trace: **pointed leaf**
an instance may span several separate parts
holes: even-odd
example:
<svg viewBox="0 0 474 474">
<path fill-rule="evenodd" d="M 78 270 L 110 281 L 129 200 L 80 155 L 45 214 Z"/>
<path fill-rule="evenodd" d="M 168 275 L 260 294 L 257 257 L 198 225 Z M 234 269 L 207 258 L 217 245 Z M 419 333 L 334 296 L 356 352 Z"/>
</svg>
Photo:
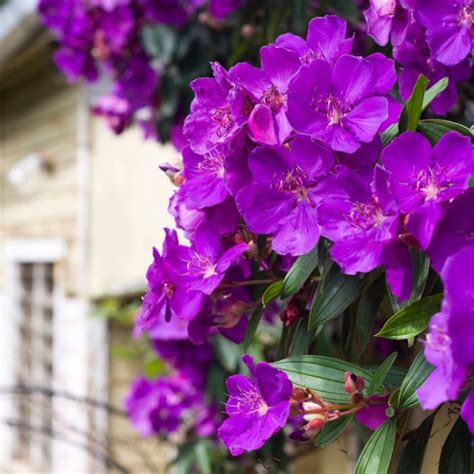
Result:
<svg viewBox="0 0 474 474">
<path fill-rule="evenodd" d="M 199 468 L 199 474 L 212 474 L 211 457 L 209 449 L 209 445 L 207 443 L 205 439 L 201 439 L 196 442 L 195 447 L 194 446 L 196 462 Z"/>
<path fill-rule="evenodd" d="M 263 312 L 263 305 L 259 305 L 255 310 L 250 319 L 249 322 L 242 347 L 244 352 L 246 351 L 251 343 L 256 332 L 262 316 Z"/>
<path fill-rule="evenodd" d="M 425 359 L 423 352 L 419 352 L 408 371 L 402 383 L 398 397 L 398 407 L 404 409 L 411 408 L 419 403 L 418 399 L 416 395 L 416 391 L 425 381 L 434 368 Z"/>
<path fill-rule="evenodd" d="M 384 325 L 380 331 L 375 336 L 395 340 L 402 340 L 411 338 L 416 336 L 427 329 L 430 319 L 435 313 L 439 311 L 443 297 L 443 294 L 436 294 L 416 302 L 394 314 Z"/>
<path fill-rule="evenodd" d="M 472 451 L 471 441 L 472 437 L 467 426 L 461 417 L 459 417 L 450 432 L 442 448 L 439 467 L 439 474 L 468 474 L 471 472 L 470 467 L 470 463 Z"/>
<path fill-rule="evenodd" d="M 434 412 L 425 419 L 416 430 L 412 431 L 401 455 L 397 470 L 397 474 L 420 474 L 422 467 L 426 449 L 430 436 L 436 412 Z"/>
<path fill-rule="evenodd" d="M 370 383 L 367 388 L 367 395 L 371 395 L 378 392 L 376 391 L 382 387 L 383 389 L 383 384 L 398 355 L 398 352 L 394 352 L 388 356 L 383 363 L 379 366 L 374 374 Z"/>
<path fill-rule="evenodd" d="M 289 355 L 293 357 L 294 356 L 304 355 L 308 353 L 309 346 L 311 342 L 315 336 L 313 332 L 308 331 L 306 319 L 300 319 L 297 324 L 290 346 Z"/>
<path fill-rule="evenodd" d="M 298 257 L 297 259 L 288 272 L 284 279 L 281 297 L 283 299 L 295 294 L 301 289 L 306 281 L 310 276 L 312 274 L 318 263 L 318 246 L 316 245 L 308 254 Z"/>
<path fill-rule="evenodd" d="M 355 467 L 354 474 L 387 474 L 395 444 L 396 428 L 396 423 L 394 419 L 389 419 L 372 434 L 361 453 Z"/>
<path fill-rule="evenodd" d="M 399 127 L 400 131 L 416 131 L 423 107 L 424 94 L 429 83 L 429 80 L 424 75 L 420 74 L 412 92 L 412 93 L 401 114 Z"/>
<path fill-rule="evenodd" d="M 370 285 L 368 289 L 362 297 L 359 303 L 355 329 L 360 348 L 359 357 L 363 354 L 372 335 L 375 322 L 380 306 L 385 295 L 385 280 L 383 275 L 381 275 Z"/>
<path fill-rule="evenodd" d="M 473 135 L 468 128 L 456 123 L 444 120 L 438 119 L 428 119 L 426 120 L 421 120 L 418 125 L 418 130 L 425 135 L 432 144 L 436 144 L 441 137 L 448 132 L 452 130 L 455 130 L 464 135 L 468 136 L 472 139 Z"/>
<path fill-rule="evenodd" d="M 337 439 L 343 432 L 353 419 L 353 415 L 341 417 L 327 424 L 323 429 L 315 438 L 314 442 L 316 446 L 323 448 L 327 446 Z"/>
<path fill-rule="evenodd" d="M 386 146 L 398 135 L 399 131 L 399 124 L 397 123 L 393 124 L 384 131 L 381 136 L 382 145 L 385 147 Z"/>
<path fill-rule="evenodd" d="M 425 92 L 423 100 L 422 111 L 426 110 L 433 100 L 447 88 L 449 83 L 449 78 L 445 77 L 437 82 Z"/>
<path fill-rule="evenodd" d="M 280 296 L 281 295 L 284 284 L 283 280 L 279 280 L 271 284 L 265 291 L 262 297 L 262 301 L 263 307 L 265 307 Z"/>
<path fill-rule="evenodd" d="M 363 282 L 363 278 L 359 276 L 346 275 L 341 272 L 338 266 L 334 264 L 329 271 L 320 284 L 313 300 L 310 312 L 310 322 L 309 320 L 310 329 L 313 329 L 340 315 L 358 296 Z"/>
<path fill-rule="evenodd" d="M 344 372 L 349 371 L 363 377 L 369 384 L 374 375 L 369 371 L 353 364 L 333 358 L 321 356 L 304 355 L 288 358 L 271 364 L 279 369 L 284 371 L 295 385 L 305 388 L 309 388 L 318 392 L 323 399 L 335 403 L 347 403 L 351 397 L 344 390 Z"/>
</svg>

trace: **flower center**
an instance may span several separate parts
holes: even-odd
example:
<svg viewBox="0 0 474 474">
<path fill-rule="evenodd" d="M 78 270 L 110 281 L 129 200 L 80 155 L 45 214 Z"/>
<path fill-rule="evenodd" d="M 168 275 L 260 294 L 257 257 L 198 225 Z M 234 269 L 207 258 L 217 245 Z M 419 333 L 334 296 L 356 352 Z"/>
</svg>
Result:
<svg viewBox="0 0 474 474">
<path fill-rule="evenodd" d="M 230 106 L 227 107 L 215 109 L 211 116 L 211 120 L 217 124 L 217 128 L 216 133 L 218 137 L 223 137 L 232 126 L 233 124 L 233 120 Z"/>
<path fill-rule="evenodd" d="M 296 167 L 288 172 L 277 184 L 277 189 L 281 192 L 289 192 L 297 195 L 299 200 L 308 200 L 308 195 L 309 187 L 308 178 L 307 174 L 299 167 Z"/>
<path fill-rule="evenodd" d="M 236 399 L 237 403 L 237 409 L 240 410 L 244 409 L 246 414 L 257 413 L 261 416 L 263 416 L 267 413 L 269 409 L 268 405 L 259 392 L 255 386 L 254 390 L 245 391 L 245 392 L 242 391 Z"/>
<path fill-rule="evenodd" d="M 271 108 L 272 112 L 277 112 L 286 101 L 286 95 L 279 92 L 276 87 L 272 85 L 269 89 L 266 90 L 261 99 L 264 104 Z"/>
<path fill-rule="evenodd" d="M 209 278 L 217 274 L 216 266 L 209 257 L 200 254 L 195 251 L 190 261 L 188 261 L 187 266 L 188 273 L 192 275 L 200 274 L 204 278 Z"/>
<path fill-rule="evenodd" d="M 471 29 L 474 23 L 474 8 L 471 3 L 470 1 L 469 4 L 463 6 L 460 12 L 460 14 L 458 20 L 458 25 L 460 26 L 464 26 L 469 29 Z"/>
<path fill-rule="evenodd" d="M 344 101 L 340 98 L 338 98 L 331 94 L 332 95 L 327 96 L 323 96 L 317 95 L 313 97 L 312 107 L 319 112 L 327 116 L 329 123 L 328 125 L 332 125 L 336 124 L 341 125 L 342 118 L 346 115 L 347 111 L 346 105 Z"/>
<path fill-rule="evenodd" d="M 173 284 L 170 282 L 166 282 L 164 285 L 164 290 L 166 298 L 170 299 L 173 295 L 175 288 L 174 284 Z"/>
<path fill-rule="evenodd" d="M 377 203 L 356 203 L 353 204 L 352 209 L 349 214 L 349 218 L 354 227 L 364 230 L 382 226 L 386 219 L 386 217 L 380 207 Z"/>
<path fill-rule="evenodd" d="M 329 125 L 340 124 L 342 119 L 345 115 L 344 106 L 342 100 L 337 99 L 331 95 L 327 100 L 327 111 L 326 113 L 329 120 Z"/>
<path fill-rule="evenodd" d="M 224 178 L 225 173 L 224 164 L 224 158 L 222 154 L 217 151 L 213 151 L 208 154 L 204 156 L 204 158 L 198 165 L 198 169 L 204 173 L 208 175 L 214 175 L 220 178 Z"/>
<path fill-rule="evenodd" d="M 440 178 L 443 174 L 441 169 L 437 168 L 427 168 L 429 169 L 420 171 L 416 178 L 416 190 L 422 193 L 425 197 L 425 201 L 435 200 L 441 192 L 451 186 L 451 182 L 447 181 L 444 183 L 440 183 Z"/>
</svg>

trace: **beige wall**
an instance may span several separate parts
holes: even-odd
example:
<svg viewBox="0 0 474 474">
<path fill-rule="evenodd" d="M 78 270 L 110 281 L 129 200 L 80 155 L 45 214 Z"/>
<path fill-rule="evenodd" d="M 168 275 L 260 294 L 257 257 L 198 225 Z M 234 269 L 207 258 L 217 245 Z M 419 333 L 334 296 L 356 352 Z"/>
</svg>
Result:
<svg viewBox="0 0 474 474">
<path fill-rule="evenodd" d="M 73 286 L 76 261 L 76 248 L 75 243 L 77 206 L 76 159 L 76 107 L 78 91 L 76 87 L 65 84 L 61 76 L 52 65 L 49 55 L 43 53 L 27 64 L 17 76 L 10 76 L 0 82 L 0 255 L 3 255 L 3 249 L 6 239 L 34 238 L 61 238 L 65 240 L 68 250 L 68 256 L 66 260 L 66 279 L 68 288 Z M 37 153 L 45 157 L 52 163 L 54 168 L 52 172 L 33 176 L 16 188 L 7 182 L 5 174 L 13 164 L 33 153 Z M 0 288 L 3 287 L 3 265 L 0 265 Z"/>
<path fill-rule="evenodd" d="M 145 271 L 151 260 L 151 249 L 153 245 L 160 247 L 164 236 L 163 227 L 173 225 L 173 220 L 167 211 L 168 201 L 173 191 L 173 187 L 158 166 L 164 161 L 174 160 L 176 156 L 174 149 L 169 146 L 162 146 L 152 141 L 144 142 L 140 129 L 128 130 L 123 136 L 117 137 L 110 132 L 102 120 L 95 118 L 92 122 L 92 147 L 91 162 L 92 170 L 91 193 L 91 219 L 90 224 L 91 242 L 90 292 L 93 297 L 145 288 Z"/>
</svg>

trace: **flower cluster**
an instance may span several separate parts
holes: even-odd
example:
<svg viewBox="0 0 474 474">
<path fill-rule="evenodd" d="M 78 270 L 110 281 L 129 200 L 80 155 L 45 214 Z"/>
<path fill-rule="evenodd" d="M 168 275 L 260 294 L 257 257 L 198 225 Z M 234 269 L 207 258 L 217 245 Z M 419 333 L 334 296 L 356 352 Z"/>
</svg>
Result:
<svg viewBox="0 0 474 474">
<path fill-rule="evenodd" d="M 420 73 L 424 74 L 432 84 L 445 77 L 449 78 L 449 86 L 432 104 L 433 111 L 438 114 L 444 114 L 450 110 L 457 101 L 456 82 L 470 79 L 471 63 L 467 56 L 472 54 L 474 46 L 474 2 L 467 0 L 448 1 L 444 0 L 370 0 L 370 6 L 364 12 L 369 34 L 379 45 L 386 45 L 390 40 L 393 47 L 393 57 L 402 65 L 399 82 L 400 93 L 403 99 L 407 100 Z"/>
<path fill-rule="evenodd" d="M 442 269 L 441 274 L 445 290 L 445 296 L 441 311 L 432 317 L 425 345 L 425 355 L 427 359 L 435 368 L 423 386 L 416 392 L 424 409 L 434 409 L 444 402 L 457 400 L 462 389 L 466 389 L 467 395 L 462 405 L 461 414 L 474 436 L 474 393 L 472 383 L 472 371 L 474 367 L 474 358 L 472 348 L 474 329 L 474 245 L 467 240 L 472 240 L 472 223 L 471 232 L 464 245 L 458 245 L 448 250 L 453 253 L 446 261 Z M 465 194 L 464 204 L 474 205 L 474 189 Z M 457 231 L 454 227 L 448 230 L 455 236 Z M 469 214 L 464 207 L 465 217 Z"/>
<path fill-rule="evenodd" d="M 156 354 L 171 367 L 171 373 L 152 380 L 140 377 L 131 386 L 125 402 L 125 408 L 134 428 L 144 436 L 156 435 L 167 436 L 171 434 L 182 438 L 191 432 L 203 437 L 213 436 L 217 430 L 218 412 L 215 404 L 205 399 L 204 394 L 208 376 L 208 371 L 213 355 L 212 345 L 207 344 L 195 345 L 189 341 L 186 321 L 174 318 L 167 323 L 162 317 L 149 333 Z"/>
<path fill-rule="evenodd" d="M 154 121 L 159 109 L 159 99 L 157 95 L 157 88 L 166 63 L 156 64 L 145 50 L 141 38 L 143 27 L 148 24 L 164 24 L 176 28 L 182 28 L 198 10 L 206 4 L 210 15 L 218 21 L 223 19 L 244 3 L 242 0 L 152 0 L 39 0 L 38 9 L 45 25 L 52 30 L 59 42 L 59 48 L 55 54 L 55 62 L 71 83 L 81 79 L 92 82 L 104 74 L 114 83 L 110 91 L 98 99 L 94 107 L 95 113 L 104 118 L 115 133 L 121 133 L 130 123 L 138 111 L 144 119 L 139 121 L 147 133 L 156 134 Z"/>
<path fill-rule="evenodd" d="M 381 138 L 386 129 L 399 121 L 402 105 L 390 94 L 397 80 L 394 61 L 377 52 L 366 57 L 351 54 L 354 39 L 348 35 L 345 21 L 333 15 L 311 20 L 306 39 L 287 33 L 260 51 L 261 67 L 242 62 L 227 70 L 217 63 L 212 64 L 213 77 L 196 79 L 191 85 L 195 96 L 183 127 L 182 166 L 162 166 L 178 188 L 171 200 L 169 208 L 190 244 L 180 245 L 175 231 L 167 230 L 162 252 L 154 251 L 154 260 L 147 273 L 148 289 L 135 324 L 135 334 L 148 333 L 152 339 L 166 327 L 182 324 L 182 340 L 155 344 L 158 353 L 180 367 L 179 374 L 193 380 L 193 371 L 184 369 L 188 355 L 195 362 L 200 356 L 188 347 L 205 348 L 219 334 L 238 344 L 243 341 L 248 324 L 248 315 L 255 311 L 266 287 L 283 276 L 296 257 L 310 252 L 323 237 L 330 242 L 330 256 L 345 274 L 354 275 L 384 268 L 391 291 L 401 301 L 409 300 L 414 290 L 412 253 L 425 251 L 437 273 L 444 269 L 446 260 L 460 249 L 472 245 L 473 225 L 466 213 L 474 204 L 468 180 L 474 175 L 474 155 L 470 138 L 454 130 L 431 142 L 421 132 L 403 131 L 384 146 Z M 324 400 L 314 391 L 292 391 L 287 375 L 267 364 L 244 358 L 252 376 L 233 375 L 226 381 L 230 397 L 225 409 L 229 417 L 218 430 L 221 439 L 234 455 L 259 448 L 290 420 L 296 428 L 291 438 L 302 440 L 315 436 L 327 423 L 347 414 L 356 414 L 357 420 L 374 430 L 386 420 L 388 394 L 365 397 L 363 380 L 346 373 L 346 391 L 351 395 L 349 404 L 336 405 Z M 292 298 L 280 316 L 287 327 L 303 316 L 310 292 Z M 408 22 L 406 36 L 398 45 L 398 52 L 408 51 L 410 42 L 413 15 L 402 15 Z M 449 367 L 462 367 L 458 380 L 462 383 L 472 362 L 461 359 Z M 442 337 L 429 336 L 438 349 Z M 412 71 L 425 72 L 415 60 Z M 454 336 L 454 328 L 442 342 Z M 443 64 L 440 75 L 449 73 Z M 431 331 L 441 331 L 438 323 Z M 444 357 L 452 357 L 446 349 Z"/>
</svg>

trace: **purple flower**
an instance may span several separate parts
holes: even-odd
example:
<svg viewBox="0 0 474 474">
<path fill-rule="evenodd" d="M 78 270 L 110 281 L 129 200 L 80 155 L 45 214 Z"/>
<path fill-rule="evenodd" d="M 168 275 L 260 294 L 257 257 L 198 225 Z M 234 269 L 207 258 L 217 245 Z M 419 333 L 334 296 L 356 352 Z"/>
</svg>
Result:
<svg viewBox="0 0 474 474">
<path fill-rule="evenodd" d="M 445 290 L 445 296 L 441 312 L 436 314 L 431 320 L 425 346 L 425 357 L 435 368 L 424 384 L 417 392 L 422 407 L 426 409 L 434 409 L 445 401 L 457 399 L 468 375 L 474 367 L 474 354 L 472 350 L 474 339 L 474 245 L 470 245 L 448 259 L 441 274 Z M 472 387 L 462 406 L 461 414 L 474 436 L 474 391 Z"/>
<path fill-rule="evenodd" d="M 144 378 L 139 378 L 131 385 L 130 390 L 125 400 L 125 408 L 134 428 L 143 436 L 149 436 L 155 434 L 165 436 L 183 429 L 188 429 L 201 418 L 203 414 L 208 408 L 204 403 L 202 397 L 190 381 L 178 373 L 170 376 L 162 377 L 154 381 L 150 381 Z"/>
<path fill-rule="evenodd" d="M 424 74 L 430 81 L 430 86 L 445 77 L 449 78 L 448 86 L 431 104 L 432 110 L 437 114 L 445 114 L 457 101 L 457 93 L 456 82 L 469 79 L 471 74 L 471 62 L 467 59 L 452 67 L 446 66 L 441 63 L 432 57 L 431 52 L 425 38 L 425 33 L 422 27 L 418 23 L 413 23 L 409 28 L 406 38 L 398 47 L 394 49 L 394 57 L 402 66 L 399 79 L 399 88 L 401 97 L 406 101 L 408 100 L 420 74 Z"/>
<path fill-rule="evenodd" d="M 212 207 L 203 209 L 195 209 L 191 210 L 186 207 L 181 192 L 178 191 L 171 197 L 168 209 L 170 213 L 175 219 L 177 227 L 185 231 L 185 235 L 188 239 L 192 239 L 195 231 L 199 224 L 203 222 L 209 222 L 215 227 L 219 235 L 233 233 L 237 230 L 237 226 L 241 218 L 239 213 L 236 207 L 234 199 L 228 197 L 221 203 Z"/>
<path fill-rule="evenodd" d="M 183 152 L 183 174 L 186 179 L 180 190 L 180 195 L 186 207 L 191 210 L 210 207 L 224 202 L 228 195 L 239 189 L 247 179 L 248 173 L 245 172 L 246 156 L 243 150 L 235 151 L 231 149 L 239 146 L 228 145 L 221 145 L 202 156 L 195 153 L 188 146 Z"/>
<path fill-rule="evenodd" d="M 388 401 L 389 395 L 374 395 L 369 398 L 369 403 L 373 401 L 373 404 L 363 408 L 356 413 L 356 420 L 368 428 L 375 431 L 388 419 L 386 411 L 389 406 Z"/>
<path fill-rule="evenodd" d="M 229 79 L 241 88 L 254 106 L 248 118 L 247 125 L 250 137 L 257 143 L 272 145 L 285 142 L 292 130 L 286 116 L 287 105 L 286 105 L 288 85 L 300 67 L 300 61 L 294 54 L 286 49 L 271 45 L 261 48 L 260 53 L 262 69 L 256 68 L 247 63 L 240 63 L 229 69 Z"/>
<path fill-rule="evenodd" d="M 249 304 L 250 299 L 247 289 L 237 287 L 229 290 L 225 290 L 220 294 L 215 295 L 217 298 L 215 302 L 206 306 L 189 324 L 188 330 L 191 341 L 196 344 L 200 344 L 207 340 L 208 335 L 217 329 L 221 335 L 238 344 L 243 342 L 248 325 L 248 320 L 245 313 L 249 311 L 251 307 Z"/>
<path fill-rule="evenodd" d="M 370 143 L 389 117 L 389 101 L 384 96 L 393 86 L 392 80 L 386 81 L 385 76 L 395 79 L 393 61 L 387 59 L 384 63 L 348 55 L 344 55 L 337 60 L 332 70 L 328 63 L 318 60 L 303 68 L 290 84 L 288 99 L 288 119 L 296 131 L 320 140 L 334 150 L 350 153 L 354 152 L 364 143 Z"/>
<path fill-rule="evenodd" d="M 131 40 L 132 36 L 135 32 L 135 27 L 136 19 L 133 10 L 130 6 L 119 6 L 108 11 L 101 12 L 98 18 L 96 37 L 100 32 L 101 38 L 103 40 L 109 53 L 121 54 L 123 50 Z"/>
<path fill-rule="evenodd" d="M 133 112 L 133 110 L 129 102 L 125 99 L 117 95 L 112 93 L 100 97 L 96 103 L 93 110 L 96 115 L 104 117 L 109 127 L 117 134 L 122 133 L 126 127 L 130 124 Z"/>
<path fill-rule="evenodd" d="M 249 157 L 249 166 L 253 175 L 254 183 L 242 189 L 237 197 L 237 205 L 241 214 L 252 232 L 273 235 L 273 249 L 280 254 L 302 255 L 309 252 L 319 240 L 319 230 L 316 207 L 320 198 L 318 191 L 321 180 L 327 175 L 333 164 L 333 155 L 331 151 L 312 141 L 309 137 L 297 136 L 292 142 L 290 151 L 286 146 L 260 147 L 254 150 Z"/>
<path fill-rule="evenodd" d="M 191 105 L 191 111 L 185 121 L 184 128 L 184 133 L 193 151 L 199 154 L 206 154 L 220 144 L 227 143 L 238 135 L 247 119 L 246 105 L 243 93 L 230 84 L 227 72 L 217 63 L 211 63 L 215 78 L 201 78 L 194 80 L 190 85 L 196 95 Z"/>
<path fill-rule="evenodd" d="M 170 251 L 173 261 L 172 275 L 179 286 L 183 286 L 193 291 L 199 291 L 205 294 L 210 295 L 220 284 L 225 277 L 225 273 L 231 265 L 235 263 L 249 247 L 247 243 L 240 243 L 226 250 L 225 251 L 219 237 L 217 230 L 213 225 L 207 222 L 203 222 L 196 228 L 192 247 L 176 246 Z"/>
<path fill-rule="evenodd" d="M 398 201 L 401 213 L 409 214 L 407 226 L 418 241 L 422 249 L 426 249 L 429 245 L 443 212 L 444 204 L 461 194 L 468 188 L 470 175 L 474 175 L 474 151 L 469 138 L 453 131 L 443 136 L 433 148 L 425 137 L 419 133 L 411 132 L 406 132 L 398 137 L 383 151 L 382 158 L 386 170 L 390 172 L 390 182 L 392 191 Z"/>
<path fill-rule="evenodd" d="M 374 39 L 376 43 L 382 46 L 386 45 L 391 37 L 392 46 L 397 46 L 403 43 L 411 18 L 411 14 L 409 10 L 413 5 L 414 0 L 370 0 L 370 7 L 363 12 L 368 26 L 368 34 Z"/>
<path fill-rule="evenodd" d="M 285 373 L 272 367 L 264 362 L 260 362 L 255 365 L 252 357 L 244 355 L 243 360 L 250 370 L 250 378 L 243 375 L 234 375 L 229 377 L 226 382 L 229 398 L 226 404 L 226 412 L 229 416 L 220 427 L 218 432 L 220 438 L 234 456 L 261 448 L 270 437 L 284 427 L 289 417 L 290 399 L 292 392 L 292 385 Z"/>
<path fill-rule="evenodd" d="M 443 218 L 440 222 L 437 228 L 427 252 L 431 260 L 431 264 L 434 269 L 440 273 L 447 259 L 467 246 L 471 246 L 474 242 L 474 220 L 472 217 L 472 209 L 474 209 L 474 189 L 470 188 L 448 205 L 447 209 Z"/>
<path fill-rule="evenodd" d="M 446 65 L 451 66 L 455 65 L 459 63 L 472 53 L 474 41 L 474 2 L 471 0 L 416 0 L 416 18 L 423 26 L 427 28 L 426 35 L 427 40 L 435 59 Z"/>
<path fill-rule="evenodd" d="M 243 4 L 246 0 L 210 0 L 209 5 L 209 10 L 213 16 L 219 19 L 223 19 L 227 16 L 233 12 Z"/>
<path fill-rule="evenodd" d="M 349 172 L 343 172 L 327 182 L 327 194 L 319 205 L 318 212 L 322 235 L 333 241 L 330 253 L 335 261 L 339 264 L 343 272 L 347 274 L 366 273 L 382 265 L 386 266 L 388 280 L 395 295 L 404 300 L 410 298 L 412 278 L 411 261 L 408 249 L 398 240 L 399 210 L 396 200 L 390 193 L 388 187 L 388 173 L 379 166 L 376 166 L 372 188 L 367 182 L 361 181 L 360 177 Z"/>
<path fill-rule="evenodd" d="M 142 5 L 145 17 L 149 22 L 154 22 L 174 25 L 177 27 L 182 27 L 187 21 L 189 17 L 197 7 L 196 3 L 191 0 L 138 0 L 138 3 Z"/>
<path fill-rule="evenodd" d="M 82 77 L 86 78 L 89 81 L 95 81 L 98 77 L 98 71 L 94 59 L 86 49 L 77 48 L 67 45 L 62 45 L 60 49 L 54 53 L 54 60 L 56 64 L 66 76 L 69 82 L 77 82 Z"/>
<path fill-rule="evenodd" d="M 308 64 L 316 60 L 323 60 L 332 65 L 340 56 L 350 53 L 352 49 L 353 38 L 346 38 L 347 32 L 347 23 L 341 18 L 337 16 L 328 15 L 318 18 L 313 18 L 309 23 L 307 37 L 306 41 L 300 37 L 290 33 L 283 34 L 276 39 L 275 45 L 289 50 L 296 54 L 302 64 Z"/>
<path fill-rule="evenodd" d="M 169 320 L 173 317 L 178 317 L 184 319 L 192 319 L 199 311 L 204 303 L 205 297 L 202 293 L 177 285 L 170 268 L 175 264 L 171 255 L 174 249 L 178 247 L 178 241 L 175 231 L 166 230 L 166 236 L 162 255 L 155 249 L 153 249 L 154 261 L 147 270 L 148 290 L 143 299 L 141 308 L 135 321 L 134 334 L 137 336 L 151 329 L 161 320 Z"/>
<path fill-rule="evenodd" d="M 116 94 L 128 100 L 135 110 L 149 105 L 154 95 L 159 79 L 157 72 L 151 67 L 147 58 L 139 55 L 127 61 L 125 65 L 122 73 L 116 82 L 114 90 Z"/>
</svg>

